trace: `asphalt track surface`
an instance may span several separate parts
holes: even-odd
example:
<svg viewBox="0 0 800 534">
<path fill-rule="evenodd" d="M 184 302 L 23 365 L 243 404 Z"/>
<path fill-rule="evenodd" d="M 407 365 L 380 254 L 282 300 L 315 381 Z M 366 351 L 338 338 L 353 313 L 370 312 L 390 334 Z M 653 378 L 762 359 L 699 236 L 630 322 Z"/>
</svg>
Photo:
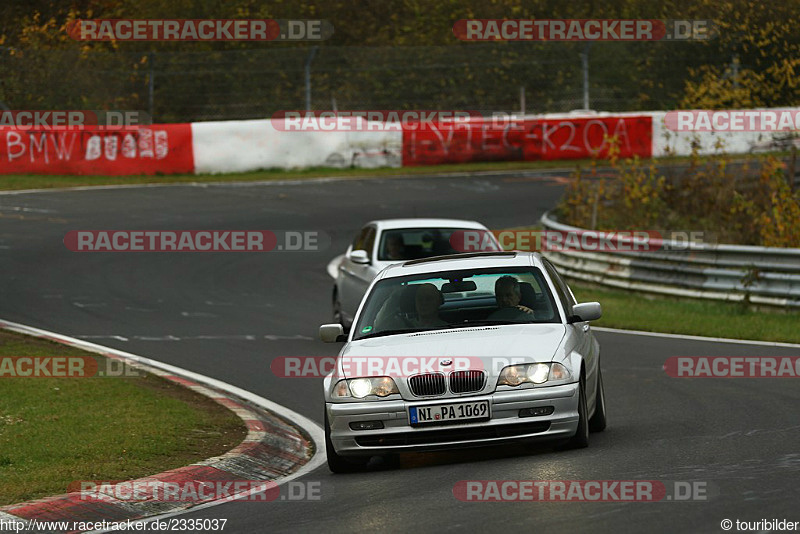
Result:
<svg viewBox="0 0 800 534">
<path fill-rule="evenodd" d="M 329 321 L 331 281 L 325 269 L 329 260 L 341 252 L 366 220 L 395 217 L 450 217 L 479 219 L 493 229 L 531 224 L 558 200 L 566 173 L 548 171 L 449 178 L 408 178 L 324 181 L 269 184 L 144 187 L 0 195 L 0 317 L 139 354 L 228 382 L 286 406 L 322 424 L 321 379 L 281 379 L 270 372 L 270 361 L 279 356 L 334 356 L 340 347 L 317 341 L 317 325 Z M 515 528 L 543 532 L 721 532 L 721 520 L 800 519 L 798 479 L 800 472 L 800 390 L 796 379 L 681 379 L 668 377 L 661 368 L 668 357 L 718 355 L 799 356 L 799 349 L 598 332 L 609 417 L 607 431 L 591 435 L 590 448 L 567 452 L 509 446 L 403 456 L 397 469 L 374 461 L 368 473 L 334 476 L 323 466 L 299 480 L 320 483 L 321 501 L 230 503 L 185 514 L 187 518 L 228 518 L 226 532 L 500 531 Z M 238 229 L 322 231 L 331 236 L 331 248 L 315 252 L 225 253 L 73 253 L 62 244 L 67 230 L 142 230 Z M 663 481 L 671 494 L 674 481 L 706 484 L 707 500 L 644 502 L 534 502 L 502 503 L 460 502 L 451 491 L 458 480 L 652 480 Z"/>
</svg>

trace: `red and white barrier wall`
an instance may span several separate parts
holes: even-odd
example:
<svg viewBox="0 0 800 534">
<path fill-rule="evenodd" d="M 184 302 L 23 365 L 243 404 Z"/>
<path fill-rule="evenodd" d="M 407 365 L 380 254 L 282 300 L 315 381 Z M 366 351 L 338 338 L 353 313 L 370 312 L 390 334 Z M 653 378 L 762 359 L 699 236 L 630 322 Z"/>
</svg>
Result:
<svg viewBox="0 0 800 534">
<path fill-rule="evenodd" d="M 618 137 L 621 157 L 630 157 L 637 155 L 649 157 L 652 151 L 652 117 L 641 114 L 615 114 L 529 116 L 505 125 L 490 121 L 471 121 L 463 128 L 441 131 L 434 129 L 403 132 L 402 166 L 429 165 L 478 161 L 522 161 L 576 159 L 607 156 L 609 145 L 606 138 L 614 136 Z"/>
<path fill-rule="evenodd" d="M 692 153 L 692 147 L 695 143 L 699 154 L 710 154 L 720 152 L 731 154 L 741 154 L 785 150 L 793 145 L 800 147 L 800 140 L 797 136 L 800 125 L 793 121 L 794 131 L 748 131 L 676 132 L 667 128 L 664 119 L 667 112 L 652 112 L 653 120 L 653 144 L 652 157 L 659 157 L 669 155 L 688 155 Z M 797 117 L 800 108 L 781 108 L 777 109 L 743 110 L 748 111 L 776 112 L 780 111 L 784 118 L 790 115 Z M 722 111 L 720 125 L 724 128 L 736 123 L 735 114 Z M 740 124 L 745 127 L 750 121 L 740 119 Z"/>
<path fill-rule="evenodd" d="M 0 174 L 54 174 L 77 175 L 120 175 L 193 173 L 195 168 L 192 124 L 165 124 L 128 131 L 103 132 L 54 127 L 43 131 L 18 130 L 5 127 L 0 129 Z"/>
<path fill-rule="evenodd" d="M 0 174 L 146 175 L 184 173 L 196 174 L 242 172 L 274 168 L 340 167 L 396 167 L 484 161 L 521 161 L 602 158 L 608 155 L 608 137 L 617 137 L 621 157 L 643 156 L 690 155 L 694 144 L 702 154 L 718 151 L 720 145 L 726 153 L 745 153 L 779 149 L 798 141 L 784 132 L 674 132 L 664 126 L 665 111 L 637 113 L 576 113 L 527 116 L 511 125 L 479 120 L 470 121 L 465 127 L 451 130 L 366 131 L 362 132 L 330 131 L 284 131 L 275 129 L 271 120 L 231 121 L 153 125 L 125 132 L 100 132 L 51 129 L 44 132 L 0 128 Z"/>
<path fill-rule="evenodd" d="M 303 131 L 291 132 L 275 130 L 271 120 L 241 121 L 192 123 L 193 147 L 196 173 L 216 173 L 241 172 L 272 168 L 341 167 L 400 167 L 399 149 L 402 135 L 398 132 Z"/>
</svg>

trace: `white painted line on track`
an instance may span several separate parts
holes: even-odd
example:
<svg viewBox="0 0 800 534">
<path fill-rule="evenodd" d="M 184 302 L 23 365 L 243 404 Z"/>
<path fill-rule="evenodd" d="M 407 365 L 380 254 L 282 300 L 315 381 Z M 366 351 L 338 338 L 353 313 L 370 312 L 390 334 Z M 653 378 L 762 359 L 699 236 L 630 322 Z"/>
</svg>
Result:
<svg viewBox="0 0 800 534">
<path fill-rule="evenodd" d="M 304 416 L 272 401 L 222 381 L 168 364 L 123 351 L 41 329 L 0 319 L 0 327 L 16 332 L 37 337 L 48 337 L 88 351 L 102 354 L 107 353 L 153 367 L 229 393 L 276 414 L 302 429 L 314 442 L 315 452 L 309 462 L 292 474 L 271 481 L 279 486 L 312 472 L 326 463 L 324 431 L 320 425 Z M 130 522 L 135 523 L 143 523 L 196 511 L 233 501 L 216 501 L 202 504 L 182 511 L 145 518 Z M 94 532 L 110 532 L 111 530 Z"/>
<path fill-rule="evenodd" d="M 152 335 L 132 335 L 124 336 L 112 334 L 90 334 L 84 335 L 80 334 L 74 336 L 79 339 L 114 339 L 126 342 L 131 340 L 138 341 L 189 341 L 200 340 L 204 341 L 213 340 L 230 340 L 253 341 L 267 340 L 271 341 L 284 340 L 313 340 L 313 337 L 298 334 L 290 335 L 268 334 L 243 334 L 180 336 L 168 334 L 156 336 Z"/>
<path fill-rule="evenodd" d="M 327 272 L 335 281 L 338 277 L 338 267 L 346 255 L 342 254 L 337 256 L 327 264 L 326 269 Z"/>
<path fill-rule="evenodd" d="M 748 340 L 728 338 L 710 337 L 693 335 L 665 333 L 631 330 L 601 327 L 593 327 L 591 328 L 596 331 L 625 334 L 690 340 L 737 344 L 767 346 L 794 348 L 800 348 L 800 344 L 753 340 Z"/>
</svg>

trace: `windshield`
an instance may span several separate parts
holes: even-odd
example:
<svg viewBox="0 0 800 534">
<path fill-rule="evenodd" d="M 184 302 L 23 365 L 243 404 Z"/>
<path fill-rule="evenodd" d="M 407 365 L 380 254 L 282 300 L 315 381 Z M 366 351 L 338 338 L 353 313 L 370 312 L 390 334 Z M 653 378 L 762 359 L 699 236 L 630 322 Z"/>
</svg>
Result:
<svg viewBox="0 0 800 534">
<path fill-rule="evenodd" d="M 549 323 L 561 322 L 552 295 L 539 269 L 533 267 L 515 268 L 498 268 L 448 272 L 387 279 L 376 283 L 369 295 L 354 331 L 354 340 L 393 334 L 449 328 L 509 324 Z"/>
<path fill-rule="evenodd" d="M 466 251 L 463 245 L 465 234 L 483 247 L 481 250 L 489 251 L 502 250 L 497 244 L 493 235 L 486 230 L 478 229 L 448 228 L 404 228 L 402 229 L 386 230 L 382 234 L 378 250 L 378 260 L 383 261 L 403 261 L 458 253 Z"/>
</svg>

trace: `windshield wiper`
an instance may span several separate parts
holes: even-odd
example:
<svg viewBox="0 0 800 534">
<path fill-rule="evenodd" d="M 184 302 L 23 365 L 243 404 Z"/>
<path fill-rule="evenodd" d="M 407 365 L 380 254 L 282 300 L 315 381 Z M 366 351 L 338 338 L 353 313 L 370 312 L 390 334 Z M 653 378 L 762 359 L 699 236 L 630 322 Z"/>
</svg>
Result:
<svg viewBox="0 0 800 534">
<path fill-rule="evenodd" d="M 456 325 L 452 325 L 452 327 L 457 328 L 479 326 L 496 326 L 501 325 L 524 324 L 531 324 L 526 322 L 517 322 L 505 320 L 478 320 L 476 321 L 470 321 L 462 323 Z"/>
<path fill-rule="evenodd" d="M 384 330 L 377 332 L 375 332 L 361 336 L 353 340 L 360 340 L 389 335 L 392 335 L 408 333 L 412 333 L 420 331 L 419 329 L 413 329 L 408 328 L 404 329 L 398 329 Z"/>
<path fill-rule="evenodd" d="M 414 333 L 450 329 L 454 329 L 481 326 L 491 326 L 521 324 L 530 324 L 530 323 L 495 320 L 480 320 L 478 321 L 471 321 L 463 323 L 452 323 L 445 325 L 433 326 L 418 328 L 384 330 L 379 332 L 374 332 L 354 339 L 354 341 L 384 336 L 410 333 Z"/>
</svg>

